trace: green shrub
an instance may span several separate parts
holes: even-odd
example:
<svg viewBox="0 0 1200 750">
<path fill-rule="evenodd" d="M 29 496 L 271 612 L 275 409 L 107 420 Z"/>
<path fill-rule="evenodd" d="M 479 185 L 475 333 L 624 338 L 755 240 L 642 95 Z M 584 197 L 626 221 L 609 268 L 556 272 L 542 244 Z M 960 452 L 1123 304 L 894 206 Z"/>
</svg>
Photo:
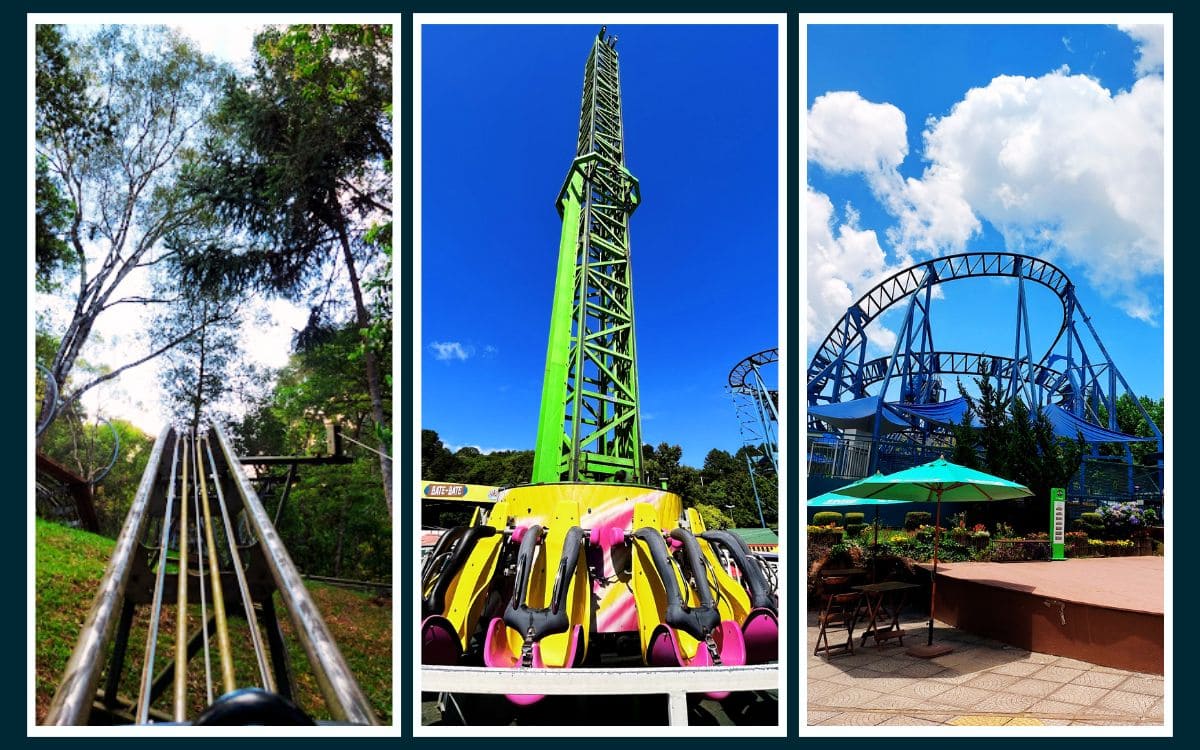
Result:
<svg viewBox="0 0 1200 750">
<path fill-rule="evenodd" d="M 1105 529 L 1105 524 L 1100 512 L 1083 512 L 1075 522 L 1075 530 L 1084 531 L 1091 537 L 1098 537 L 1102 535 Z"/>
<path fill-rule="evenodd" d="M 1033 540 L 1039 542 L 1034 544 L 1021 543 L 1009 544 L 994 544 L 984 559 L 996 562 L 1031 561 L 1040 561 L 1049 560 L 1051 556 L 1051 549 L 1049 541 Z"/>
<path fill-rule="evenodd" d="M 919 526 L 929 524 L 932 518 L 929 512 L 915 511 L 906 513 L 905 517 L 904 526 L 905 530 L 910 531 L 916 530 Z"/>
<path fill-rule="evenodd" d="M 856 543 L 844 541 L 832 546 L 826 567 L 860 567 L 864 565 L 865 555 L 863 548 Z"/>
<path fill-rule="evenodd" d="M 833 525 L 838 526 L 842 525 L 843 516 L 840 512 L 825 511 L 814 513 L 813 520 L 813 526 L 826 526 Z"/>
<path fill-rule="evenodd" d="M 857 537 L 865 527 L 864 518 L 864 514 L 860 512 L 849 512 L 845 514 L 845 527 L 847 535 L 851 537 Z"/>
</svg>

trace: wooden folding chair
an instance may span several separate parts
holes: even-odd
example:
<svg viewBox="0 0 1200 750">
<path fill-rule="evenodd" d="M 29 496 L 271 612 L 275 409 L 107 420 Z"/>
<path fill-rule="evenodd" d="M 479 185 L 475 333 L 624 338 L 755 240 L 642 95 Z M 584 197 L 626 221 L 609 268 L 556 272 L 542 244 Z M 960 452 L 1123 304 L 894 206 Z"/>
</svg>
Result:
<svg viewBox="0 0 1200 750">
<path fill-rule="evenodd" d="M 827 657 L 843 653 L 853 654 L 854 649 L 853 636 L 855 625 L 860 615 L 862 593 L 846 591 L 844 587 L 849 583 L 849 578 L 837 578 L 831 577 L 824 580 L 827 596 L 825 604 L 818 616 L 818 620 L 820 628 L 814 655 L 824 652 Z M 847 638 L 844 643 L 830 643 L 829 636 L 831 631 L 837 635 L 844 627 Z"/>
</svg>

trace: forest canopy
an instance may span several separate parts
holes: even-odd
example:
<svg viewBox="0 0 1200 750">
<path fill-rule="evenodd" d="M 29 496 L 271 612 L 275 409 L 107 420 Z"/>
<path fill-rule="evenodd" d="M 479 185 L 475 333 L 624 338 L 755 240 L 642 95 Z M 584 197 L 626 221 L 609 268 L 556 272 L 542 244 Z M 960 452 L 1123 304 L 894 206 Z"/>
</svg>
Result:
<svg viewBox="0 0 1200 750">
<path fill-rule="evenodd" d="M 95 493 L 103 533 L 116 534 L 158 428 L 111 396 L 128 381 L 136 401 L 162 406 L 150 418 L 185 429 L 218 422 L 232 432 L 240 450 L 306 456 L 324 450 L 325 423 L 336 422 L 347 437 L 348 465 L 307 467 L 299 472 L 279 516 L 279 527 L 302 571 L 327 575 L 391 579 L 391 429 L 392 26 L 373 24 L 259 26 L 244 65 L 208 54 L 183 28 L 142 25 L 37 25 L 35 100 L 36 389 L 39 452 L 96 486 Z M 263 481 L 263 501 L 274 514 L 282 497 L 281 482 Z M 295 324 L 278 311 L 300 310 L 307 320 Z M 269 366 L 260 355 L 267 347 L 280 353 Z"/>
</svg>

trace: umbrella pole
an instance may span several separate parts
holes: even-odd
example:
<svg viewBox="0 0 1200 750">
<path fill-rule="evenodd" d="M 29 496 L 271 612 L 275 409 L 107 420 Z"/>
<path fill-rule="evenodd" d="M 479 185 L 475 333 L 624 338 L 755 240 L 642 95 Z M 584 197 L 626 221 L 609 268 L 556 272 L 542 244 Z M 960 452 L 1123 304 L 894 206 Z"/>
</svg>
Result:
<svg viewBox="0 0 1200 750">
<path fill-rule="evenodd" d="M 938 563 L 938 550 L 940 534 L 940 516 L 941 490 L 938 490 L 938 498 L 936 507 L 935 526 L 935 531 L 933 551 L 933 571 L 931 579 L 931 593 L 930 614 L 927 645 L 932 647 L 933 643 L 934 616 L 936 597 L 936 579 Z"/>
<path fill-rule="evenodd" d="M 933 571 L 931 577 L 931 588 L 930 609 L 927 644 L 926 646 L 914 646 L 905 653 L 920 658 L 932 658 L 952 652 L 953 648 L 944 644 L 934 647 L 933 642 L 933 634 L 935 614 L 936 592 L 936 579 L 938 564 L 938 551 L 940 536 L 940 517 L 942 494 L 942 489 L 937 489 L 937 499 L 933 556 Z"/>
<path fill-rule="evenodd" d="M 876 504 L 874 518 L 874 543 L 872 549 L 872 568 L 871 583 L 876 583 L 877 571 L 878 538 L 879 524 L 879 506 Z"/>
</svg>

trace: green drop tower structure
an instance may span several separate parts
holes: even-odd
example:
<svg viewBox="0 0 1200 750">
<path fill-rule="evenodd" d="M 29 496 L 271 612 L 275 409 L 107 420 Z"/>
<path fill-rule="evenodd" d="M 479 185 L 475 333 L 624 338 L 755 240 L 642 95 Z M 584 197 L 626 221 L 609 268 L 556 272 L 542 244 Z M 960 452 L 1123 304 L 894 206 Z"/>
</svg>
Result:
<svg viewBox="0 0 1200 750">
<path fill-rule="evenodd" d="M 637 377 L 629 221 L 640 200 L 638 180 L 626 169 L 617 41 L 602 27 L 593 44 L 586 63 L 576 155 L 556 202 L 562 225 L 532 482 L 641 481 L 641 435 Z"/>
</svg>

